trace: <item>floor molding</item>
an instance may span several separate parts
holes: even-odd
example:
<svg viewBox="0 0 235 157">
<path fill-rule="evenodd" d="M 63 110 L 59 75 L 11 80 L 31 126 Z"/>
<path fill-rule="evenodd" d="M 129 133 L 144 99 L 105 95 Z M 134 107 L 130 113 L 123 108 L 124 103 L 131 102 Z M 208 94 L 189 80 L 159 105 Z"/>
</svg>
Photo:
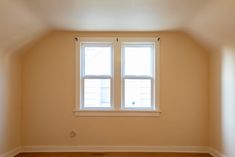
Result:
<svg viewBox="0 0 235 157">
<path fill-rule="evenodd" d="M 18 147 L 14 149 L 0 155 L 0 157 L 13 157 L 18 154 L 21 153 L 21 147 Z"/>
<path fill-rule="evenodd" d="M 208 153 L 212 155 L 214 157 L 229 157 L 224 155 L 218 151 L 216 149 L 204 146 L 24 146 L 22 147 L 18 147 L 12 150 L 0 155 L 0 157 L 13 157 L 18 154 L 20 153 L 35 152 L 173 152 L 192 153 Z"/>
<path fill-rule="evenodd" d="M 208 150 L 209 154 L 213 156 L 214 157 L 229 157 L 227 156 L 226 156 L 215 149 L 213 148 L 209 148 Z"/>
<path fill-rule="evenodd" d="M 22 147 L 22 152 L 183 152 L 202 153 L 208 153 L 208 147 L 200 146 L 26 146 Z"/>
</svg>

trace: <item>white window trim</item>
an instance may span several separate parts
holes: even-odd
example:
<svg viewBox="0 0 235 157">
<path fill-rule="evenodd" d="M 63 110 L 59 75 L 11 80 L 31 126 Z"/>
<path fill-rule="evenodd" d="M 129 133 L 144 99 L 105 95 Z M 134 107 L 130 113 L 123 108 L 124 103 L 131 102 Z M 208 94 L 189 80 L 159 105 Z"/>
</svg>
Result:
<svg viewBox="0 0 235 157">
<path fill-rule="evenodd" d="M 113 110 L 114 108 L 114 103 L 113 99 L 114 91 L 113 89 L 114 83 L 113 77 L 114 73 L 113 67 L 114 63 L 114 41 L 111 39 L 106 38 L 105 40 L 96 38 L 96 42 L 93 41 L 95 40 L 90 41 L 87 39 L 83 39 L 81 38 L 78 45 L 79 46 L 80 66 L 78 67 L 82 67 L 80 69 L 80 97 L 79 110 Z M 83 44 L 93 46 L 97 45 L 102 46 L 110 46 L 112 47 L 111 56 L 111 74 L 109 75 L 85 75 L 84 68 L 85 70 L 84 55 L 84 47 L 80 44 Z M 90 108 L 84 107 L 84 80 L 86 79 L 110 79 L 110 107 L 88 107 Z M 100 44 L 97 44 L 98 43 Z"/>
<path fill-rule="evenodd" d="M 151 64 L 153 65 L 152 73 L 152 76 L 138 75 L 125 75 L 125 67 L 124 46 L 134 46 L 138 47 L 141 45 L 145 46 L 146 45 L 151 45 L 152 49 L 153 48 L 152 57 L 155 58 L 156 49 L 155 51 L 156 46 L 155 45 L 156 41 L 152 41 L 152 39 L 139 39 L 141 38 L 135 39 L 128 39 L 122 38 L 120 39 L 121 45 L 121 62 L 122 60 L 121 69 L 122 69 L 121 78 L 122 84 L 121 82 L 122 90 L 122 102 L 121 104 L 122 110 L 132 110 L 137 111 L 141 110 L 145 111 L 155 111 L 157 108 L 157 106 L 155 102 L 155 64 L 155 60 L 154 58 Z M 151 107 L 141 108 L 129 108 L 125 107 L 125 102 L 124 104 L 125 96 L 125 79 L 147 79 L 151 80 Z M 130 41 L 131 40 L 131 43 Z M 152 46 L 153 44 L 153 47 Z"/>
<path fill-rule="evenodd" d="M 134 37 L 128 38 L 106 37 L 102 38 L 96 37 L 76 37 L 75 40 L 75 65 L 76 63 L 75 72 L 76 77 L 75 80 L 75 110 L 73 111 L 76 116 L 86 116 L 90 117 L 95 116 L 101 117 L 110 116 L 128 116 L 126 117 L 133 116 L 142 116 L 146 117 L 158 116 L 162 113 L 160 109 L 160 37 L 154 38 L 150 38 L 148 37 L 144 38 L 140 38 Z M 122 96 L 118 97 L 114 97 L 115 93 L 114 92 L 115 87 L 116 75 L 120 75 L 120 79 L 122 79 L 121 68 L 117 63 L 120 62 L 121 56 L 121 41 L 130 42 L 155 42 L 155 68 L 154 72 L 155 78 L 155 90 L 153 98 L 157 98 L 154 104 L 154 109 L 150 108 L 138 110 L 137 108 L 129 110 L 127 109 L 123 109 L 121 105 L 122 105 Z M 81 90 L 80 92 L 81 86 L 81 80 L 80 76 L 81 72 L 80 65 L 80 42 L 95 43 L 100 42 L 105 43 L 109 42 L 113 43 L 114 48 L 113 49 L 113 64 L 112 75 L 113 79 L 111 81 L 112 86 L 111 91 L 111 102 L 112 108 L 93 108 L 87 109 L 81 108 Z M 119 92 L 123 93 L 122 91 L 122 87 L 119 87 Z M 123 82 L 120 80 L 120 84 Z M 109 76 L 103 76 L 106 77 L 111 77 Z M 120 73 L 121 74 L 115 74 Z M 118 43 L 117 41 L 118 38 Z"/>
<path fill-rule="evenodd" d="M 75 115 L 75 116 L 90 117 L 124 117 L 122 116 L 129 117 L 158 117 L 160 116 L 162 112 L 159 110 L 155 111 L 151 110 L 147 111 L 140 110 L 142 111 L 132 110 L 124 110 L 122 111 L 118 110 L 119 111 L 114 110 L 76 110 L 74 111 Z"/>
</svg>

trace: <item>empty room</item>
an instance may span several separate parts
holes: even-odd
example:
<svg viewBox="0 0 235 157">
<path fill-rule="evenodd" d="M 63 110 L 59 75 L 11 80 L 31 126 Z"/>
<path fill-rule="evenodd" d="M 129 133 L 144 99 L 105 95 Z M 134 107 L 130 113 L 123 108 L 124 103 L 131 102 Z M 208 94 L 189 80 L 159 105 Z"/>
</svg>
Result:
<svg viewBox="0 0 235 157">
<path fill-rule="evenodd" d="M 235 157 L 235 0 L 230 0 L 0 0 L 0 157 Z"/>
</svg>

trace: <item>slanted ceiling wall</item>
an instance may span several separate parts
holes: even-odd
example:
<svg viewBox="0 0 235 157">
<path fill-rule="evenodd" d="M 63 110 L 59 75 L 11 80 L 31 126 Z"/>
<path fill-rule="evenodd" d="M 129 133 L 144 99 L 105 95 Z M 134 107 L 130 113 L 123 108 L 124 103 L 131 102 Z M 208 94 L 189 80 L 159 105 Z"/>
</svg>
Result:
<svg viewBox="0 0 235 157">
<path fill-rule="evenodd" d="M 209 94 L 209 55 L 204 48 L 200 47 L 191 37 L 181 32 L 140 33 L 87 33 L 65 32 L 53 32 L 39 42 L 23 55 L 23 114 L 23 129 L 22 144 L 25 146 L 112 146 L 208 146 Z M 75 52 L 74 37 L 79 34 L 81 36 L 141 36 L 156 37 L 158 34 L 161 38 L 161 99 L 162 115 L 159 117 L 75 117 L 73 112 L 75 105 Z M 77 137 L 70 138 L 69 133 L 73 130 L 77 132 Z"/>
</svg>

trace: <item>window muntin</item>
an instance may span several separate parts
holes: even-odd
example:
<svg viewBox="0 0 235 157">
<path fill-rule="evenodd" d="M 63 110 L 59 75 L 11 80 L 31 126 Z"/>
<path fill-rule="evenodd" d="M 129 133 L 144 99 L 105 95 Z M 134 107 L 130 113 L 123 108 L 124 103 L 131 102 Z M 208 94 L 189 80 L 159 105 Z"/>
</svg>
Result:
<svg viewBox="0 0 235 157">
<path fill-rule="evenodd" d="M 154 47 L 155 47 L 154 43 L 146 43 L 144 42 L 134 43 L 128 42 L 130 43 L 123 43 L 122 46 L 122 94 L 122 109 L 139 110 L 155 110 L 154 99 L 154 89 L 155 91 L 154 84 L 155 80 L 154 75 L 155 75 L 154 71 L 155 67 L 154 62 L 155 58 L 154 51 L 155 51 Z"/>
<path fill-rule="evenodd" d="M 111 43 L 100 42 L 94 43 L 88 43 L 84 42 L 86 43 L 81 43 L 80 53 L 81 63 L 81 98 L 81 103 L 80 108 L 83 109 L 110 109 L 113 107 L 112 98 L 112 92 L 113 84 L 112 86 L 113 78 L 113 44 Z"/>
</svg>

